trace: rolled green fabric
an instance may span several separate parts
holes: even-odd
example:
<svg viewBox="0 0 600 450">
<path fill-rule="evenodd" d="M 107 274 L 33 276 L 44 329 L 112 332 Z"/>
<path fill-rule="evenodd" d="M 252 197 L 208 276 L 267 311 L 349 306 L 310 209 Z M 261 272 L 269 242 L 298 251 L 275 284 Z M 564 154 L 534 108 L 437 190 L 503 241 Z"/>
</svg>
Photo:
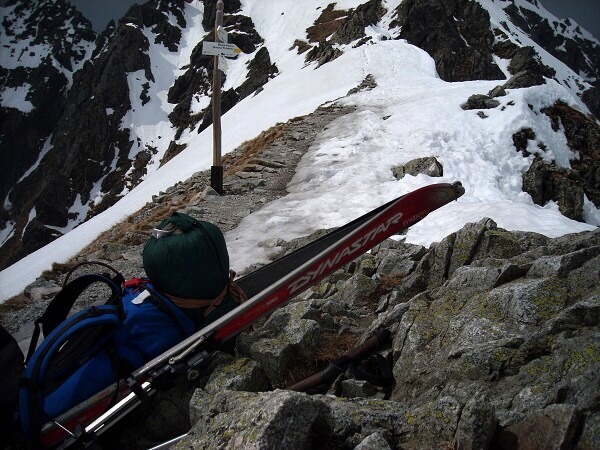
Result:
<svg viewBox="0 0 600 450">
<path fill-rule="evenodd" d="M 157 288 L 166 294 L 182 298 L 199 299 L 213 299 L 221 293 L 229 281 L 229 257 L 223 233 L 217 226 L 209 222 L 197 220 L 190 216 L 182 213 L 174 213 L 167 219 L 162 221 L 157 228 L 167 232 L 154 234 L 146 244 L 143 251 L 143 264 L 147 275 Z"/>
</svg>

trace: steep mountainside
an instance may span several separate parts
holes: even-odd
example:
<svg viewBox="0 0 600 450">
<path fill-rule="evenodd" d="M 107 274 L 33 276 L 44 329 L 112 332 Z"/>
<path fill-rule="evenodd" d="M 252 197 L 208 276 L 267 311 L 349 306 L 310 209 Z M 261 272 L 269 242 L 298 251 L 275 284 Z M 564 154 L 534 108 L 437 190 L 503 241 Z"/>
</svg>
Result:
<svg viewBox="0 0 600 450">
<path fill-rule="evenodd" d="M 3 10 L 9 14 L 2 14 L 0 29 L 1 48 L 0 61 L 1 104 L 0 111 L 0 196 L 3 204 L 0 210 L 0 228 L 12 230 L 17 227 L 21 232 L 34 205 L 29 200 L 23 204 L 12 204 L 19 199 L 8 195 L 16 185 L 31 186 L 27 178 L 52 147 L 52 137 L 67 103 L 68 94 L 73 84 L 73 75 L 89 57 L 94 48 L 95 34 L 92 30 L 90 22 L 64 0 L 43 2 L 10 2 Z M 24 254 L 34 249 L 28 246 L 28 239 L 23 239 Z M 56 233 L 46 230 L 49 240 Z"/>
<path fill-rule="evenodd" d="M 109 207 L 160 166 L 186 147 L 190 136 L 211 125 L 212 59 L 201 54 L 202 41 L 211 40 L 216 0 L 154 0 L 132 7 L 117 24 L 111 24 L 100 36 L 95 36 L 88 22 L 64 0 L 10 1 L 2 10 L 3 19 L 0 29 L 1 60 L 0 211 L 0 267 L 6 267 Z M 502 80 L 514 77 L 511 88 L 543 84 L 546 78 L 554 78 L 583 100 L 591 112 L 598 116 L 600 44 L 588 33 L 568 21 L 557 20 L 535 0 L 371 0 L 363 2 L 356 0 L 314 6 L 318 17 L 311 26 L 298 32 L 292 51 L 303 55 L 307 65 L 323 66 L 351 49 L 391 39 L 403 39 L 427 51 L 434 59 L 439 76 L 445 81 Z M 243 54 L 228 62 L 229 68 L 223 79 L 222 112 L 256 93 L 281 71 L 283 56 L 273 57 L 254 23 L 251 3 L 244 8 L 238 0 L 225 2 L 225 29 Z M 580 189 L 572 217 L 582 221 L 583 193 L 593 200 L 600 179 L 591 166 L 567 175 Z M 294 17 L 281 13 L 282 34 L 294 29 Z M 515 129 L 522 141 L 535 141 L 527 131 Z M 551 193 L 539 198 L 558 201 L 557 189 L 544 189 Z M 594 147 L 585 154 L 598 155 Z M 585 179 L 586 191 L 579 179 Z M 595 125 L 593 118 L 586 129 Z"/>
</svg>

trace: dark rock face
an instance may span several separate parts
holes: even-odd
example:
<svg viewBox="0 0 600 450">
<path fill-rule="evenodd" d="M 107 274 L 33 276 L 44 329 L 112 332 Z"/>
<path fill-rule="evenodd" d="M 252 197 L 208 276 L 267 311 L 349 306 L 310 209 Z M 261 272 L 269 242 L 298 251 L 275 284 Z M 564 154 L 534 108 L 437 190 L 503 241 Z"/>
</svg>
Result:
<svg viewBox="0 0 600 450">
<path fill-rule="evenodd" d="M 181 37 L 181 29 L 185 27 L 186 23 L 183 14 L 185 0 L 173 0 L 165 4 L 151 4 L 142 6 L 135 4 L 131 7 L 125 16 L 119 22 L 125 24 L 129 23 L 150 28 L 156 36 L 155 43 L 159 43 L 163 45 L 173 52 L 177 51 Z M 177 26 L 165 20 L 164 15 L 166 13 L 174 17 L 177 22 Z"/>
<path fill-rule="evenodd" d="M 361 45 L 368 40 L 365 33 L 365 28 L 378 22 L 387 11 L 383 6 L 381 0 L 370 0 L 354 9 L 349 11 L 334 10 L 335 4 L 329 4 L 322 12 L 320 16 L 311 27 L 307 29 L 308 38 L 310 43 L 317 43 L 313 47 L 301 41 L 297 43 L 299 54 L 308 51 L 305 59 L 307 63 L 315 61 L 320 66 L 334 60 L 342 54 L 342 50 L 336 46 L 359 41 L 354 45 Z"/>
<path fill-rule="evenodd" d="M 352 11 L 333 35 L 331 41 L 340 44 L 349 44 L 352 42 L 365 37 L 365 28 L 371 25 L 375 25 L 379 21 L 386 11 L 382 4 L 381 0 L 370 0 Z"/>
<path fill-rule="evenodd" d="M 187 128 L 191 128 L 200 123 L 199 133 L 212 124 L 212 103 L 202 111 L 194 114 L 190 110 L 194 96 L 200 94 L 211 95 L 214 69 L 213 59 L 202 56 L 202 43 L 199 43 L 192 53 L 190 65 L 184 74 L 176 79 L 168 94 L 168 101 L 177 104 L 168 119 L 178 128 L 177 137 Z M 249 64 L 249 73 L 245 82 L 239 87 L 222 93 L 221 109 L 222 115 L 240 101 L 259 90 L 272 77 L 279 71 L 271 61 L 267 48 L 262 46 L 256 53 L 255 57 Z M 225 5 L 224 27 L 228 34 L 229 43 L 233 43 L 245 53 L 254 53 L 263 43 L 263 39 L 258 35 L 250 18 L 234 14 L 240 7 L 239 3 L 232 2 Z M 209 41 L 214 41 L 214 8 L 205 6 L 203 23 L 209 31 L 204 40 Z M 220 77 L 223 84 L 226 80 L 226 72 Z M 170 153 L 165 156 L 164 161 L 168 160 L 174 154 Z"/>
<path fill-rule="evenodd" d="M 306 58 L 305 57 L 306 62 L 317 61 L 318 67 L 331 61 L 342 55 L 342 51 L 339 49 L 334 47 L 330 42 L 322 41 L 308 51 Z"/>
<path fill-rule="evenodd" d="M 535 133 L 531 128 L 525 128 L 513 134 L 513 143 L 517 151 L 521 152 L 526 157 L 530 155 L 527 149 L 528 147 L 528 141 L 533 140 L 537 137 Z"/>
<path fill-rule="evenodd" d="M 539 156 L 537 156 L 527 172 L 523 174 L 523 191 L 529 193 L 536 204 L 541 205 L 545 205 L 548 201 L 553 200 L 558 203 L 560 212 L 567 217 L 580 221 L 584 221 L 583 212 L 584 197 L 584 192 L 580 178 L 577 173 L 569 169 L 560 168 L 553 164 L 545 164 Z"/>
<path fill-rule="evenodd" d="M 578 158 L 571 160 L 571 168 L 561 168 L 553 164 L 545 164 L 539 156 L 535 158 L 531 166 L 523 176 L 523 190 L 531 195 L 533 200 L 536 204 L 543 205 L 551 200 L 556 201 L 562 214 L 575 220 L 584 221 L 583 211 L 584 195 L 598 208 L 600 204 L 600 128 L 594 119 L 586 116 L 560 101 L 551 108 L 547 108 L 541 111 L 549 116 L 554 130 L 564 129 L 569 147 L 578 154 Z M 513 139 L 516 148 L 527 156 L 527 141 L 535 138 L 534 130 L 526 129 L 514 134 Z"/>
<path fill-rule="evenodd" d="M 503 86 L 504 89 L 516 89 L 530 87 L 539 85 L 543 85 L 545 82 L 544 76 L 540 73 L 529 70 L 523 70 L 525 71 L 518 72 L 509 79 Z"/>
<path fill-rule="evenodd" d="M 23 112 L 15 108 L 0 108 L 0 194 L 0 198 L 5 198 L 9 191 L 16 182 L 37 159 L 40 149 L 51 133 L 64 107 L 69 82 L 66 75 L 74 71 L 73 63 L 80 63 L 86 55 L 86 49 L 91 46 L 96 37 L 90 23 L 66 2 L 61 0 L 54 2 L 34 2 L 30 4 L 13 2 L 13 8 L 10 14 L 2 18 L 2 26 L 5 42 L 15 43 L 26 42 L 30 45 L 18 54 L 16 48 L 3 48 L 3 52 L 9 57 L 14 68 L 0 68 L 0 84 L 5 88 L 17 88 L 29 86 L 26 99 L 31 105 L 31 111 Z M 42 54 L 43 50 L 35 46 L 48 43 L 50 52 Z M 63 26 L 65 21 L 70 21 L 71 26 Z M 71 31 L 71 38 L 66 39 Z"/>
<path fill-rule="evenodd" d="M 68 81 L 64 74 L 54 67 L 48 57 L 40 66 L 34 69 L 19 68 L 11 71 L 6 71 L 2 78 L 7 87 L 17 88 L 28 83 L 35 94 L 29 96 L 33 108 L 31 112 L 25 113 L 13 108 L 0 108 L 0 133 L 2 137 L 0 141 L 0 198 L 5 198 L 13 186 L 36 161 L 40 151 L 51 134 L 64 107 Z"/>
<path fill-rule="evenodd" d="M 492 52 L 494 37 L 490 29 L 489 15 L 478 3 L 466 0 L 443 1 L 439 0 L 406 0 L 397 9 L 397 25 L 401 26 L 400 37 L 428 52 L 436 62 L 436 68 L 441 78 L 446 81 L 463 81 L 481 79 L 488 80 L 505 79 L 504 74 L 493 61 Z"/>
<path fill-rule="evenodd" d="M 47 228 L 43 223 L 36 219 L 33 219 L 27 226 L 25 229 L 23 239 L 24 244 L 21 250 L 22 255 L 24 256 L 41 248 L 50 242 L 62 235 L 60 232 Z"/>
<path fill-rule="evenodd" d="M 524 71 L 530 72 L 550 78 L 555 75 L 555 70 L 542 63 L 540 58 L 532 47 L 527 46 L 517 48 L 511 57 L 511 61 L 508 67 L 509 72 L 514 75 Z"/>
<path fill-rule="evenodd" d="M 511 2 L 505 9 L 512 21 L 523 30 L 539 45 L 576 72 L 584 72 L 591 78 L 600 78 L 600 47 L 592 42 L 578 37 L 570 38 L 562 34 L 571 24 L 569 20 L 550 23 L 547 19 L 541 17 L 534 12 L 526 8 L 517 6 Z"/>
<path fill-rule="evenodd" d="M 600 118 L 600 87 L 596 86 L 590 88 L 583 93 L 582 98 L 584 102 L 588 107 L 592 113 L 598 118 Z"/>
<path fill-rule="evenodd" d="M 73 77 L 73 87 L 68 93 L 60 116 L 55 124 L 50 150 L 42 162 L 25 180 L 14 187 L 9 198 L 14 207 L 11 211 L 12 217 L 24 217 L 33 206 L 41 223 L 52 226 L 65 227 L 70 219 L 82 221 L 86 217 L 70 217 L 68 211 L 77 198 L 84 205 L 90 201 L 93 187 L 111 172 L 111 179 L 121 181 L 108 187 L 103 201 L 94 206 L 98 212 L 114 203 L 124 186 L 124 176 L 131 166 L 129 151 L 132 145 L 128 129 L 121 130 L 122 119 L 131 107 L 127 73 L 142 70 L 147 79 L 153 80 L 148 57 L 145 52 L 148 48 L 148 42 L 140 31 L 130 26 L 120 24 L 108 45 L 107 49 L 92 61 L 88 61 Z M 20 254 L 19 247 L 30 248 L 24 237 L 22 243 L 15 239 L 4 246 L 8 254 Z M 9 265 L 11 260 L 2 262 Z M 113 112 L 107 115 L 107 109 Z M 116 159 L 116 168 L 112 165 Z"/>
<path fill-rule="evenodd" d="M 51 2 L 10 2 L 6 6 L 10 12 L 2 20 L 3 40 L 7 45 L 2 50 L 9 66 L 0 69 L 0 83 L 4 89 L 26 90 L 23 105 L 19 106 L 0 108 L 0 198 L 9 200 L 9 210 L 5 209 L 5 205 L 0 206 L 0 229 L 4 229 L 10 221 L 18 227 L 16 234 L 20 236 L 26 224 L 38 190 L 33 188 L 23 196 L 18 191 L 28 191 L 23 186 L 36 176 L 32 173 L 23 181 L 22 178 L 51 146 L 50 139 L 66 106 L 71 83 L 69 79 L 91 50 L 96 36 L 92 30 L 90 22 L 65 1 L 59 0 Z M 21 243 L 13 236 L 8 245 L 3 246 L 0 258 L 1 267 L 46 244 L 62 233 L 52 230 L 42 230 L 43 224 L 31 222 L 22 239 L 28 240 L 20 250 Z M 39 205 L 41 214 L 52 215 L 41 203 Z M 24 50 L 17 54 L 18 44 L 27 44 Z M 22 186 L 16 185 L 20 179 Z M 65 201 L 60 199 L 59 205 Z"/>
<path fill-rule="evenodd" d="M 511 1 L 504 9 L 509 16 L 512 22 L 529 35 L 533 41 L 559 60 L 564 63 L 576 73 L 583 74 L 585 79 L 596 85 L 582 94 L 582 99 L 596 117 L 599 117 L 598 94 L 594 93 L 598 88 L 597 81 L 600 77 L 600 47 L 594 42 L 584 38 L 580 34 L 581 30 L 572 24 L 569 19 L 555 21 L 551 22 L 547 19 L 524 7 L 517 6 Z M 518 62 L 512 61 L 517 65 L 544 65 L 535 59 L 528 59 L 527 54 L 517 55 Z M 502 52 L 502 46 L 511 45 L 503 43 L 494 47 L 499 55 L 506 54 L 506 47 Z M 511 70 L 512 75 L 524 68 L 515 67 Z M 532 70 L 543 74 L 546 78 L 552 76 L 539 70 Z M 569 29 L 571 33 L 564 33 Z"/>
<path fill-rule="evenodd" d="M 204 12 L 202 24 L 205 30 L 211 30 L 214 28 L 216 17 L 216 8 L 217 0 L 204 0 Z M 240 0 L 232 0 L 230 1 L 224 2 L 224 15 L 228 15 L 233 14 L 239 11 L 241 7 L 241 3 Z"/>
</svg>

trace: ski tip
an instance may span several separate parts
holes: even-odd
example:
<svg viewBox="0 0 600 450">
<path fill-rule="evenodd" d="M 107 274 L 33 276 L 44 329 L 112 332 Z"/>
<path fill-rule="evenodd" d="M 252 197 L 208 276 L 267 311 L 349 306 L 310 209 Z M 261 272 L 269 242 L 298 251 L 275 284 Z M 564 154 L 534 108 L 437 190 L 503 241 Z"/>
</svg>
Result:
<svg viewBox="0 0 600 450">
<path fill-rule="evenodd" d="M 465 190 L 460 181 L 457 181 L 451 184 L 454 189 L 456 194 L 456 196 L 455 201 L 465 193 Z"/>
</svg>

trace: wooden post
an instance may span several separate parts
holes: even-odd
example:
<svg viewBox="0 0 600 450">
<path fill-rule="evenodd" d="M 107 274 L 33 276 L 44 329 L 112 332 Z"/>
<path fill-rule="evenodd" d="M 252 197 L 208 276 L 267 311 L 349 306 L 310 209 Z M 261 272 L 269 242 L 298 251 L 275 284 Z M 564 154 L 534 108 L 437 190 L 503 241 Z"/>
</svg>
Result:
<svg viewBox="0 0 600 450">
<path fill-rule="evenodd" d="M 221 158 L 221 72 L 219 68 L 219 56 L 214 56 L 212 113 L 213 117 L 213 164 L 211 168 L 211 187 L 222 196 L 223 194 L 223 170 Z M 222 0 L 218 0 L 216 6 L 215 35 L 215 42 L 221 42 L 217 31 L 222 27 L 223 21 L 223 14 L 224 4 Z"/>
</svg>

